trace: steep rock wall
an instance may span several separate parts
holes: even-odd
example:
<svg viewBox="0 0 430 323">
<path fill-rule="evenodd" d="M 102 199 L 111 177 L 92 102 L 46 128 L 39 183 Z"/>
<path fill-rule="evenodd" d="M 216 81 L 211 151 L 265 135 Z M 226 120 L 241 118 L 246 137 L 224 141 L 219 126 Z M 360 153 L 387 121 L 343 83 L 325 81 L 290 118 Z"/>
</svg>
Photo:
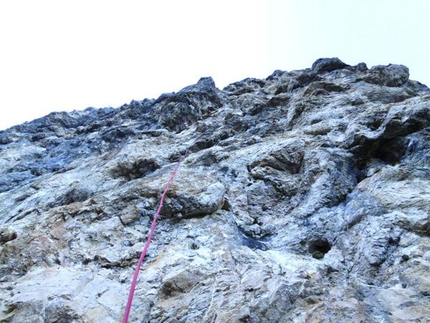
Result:
<svg viewBox="0 0 430 323">
<path fill-rule="evenodd" d="M 163 94 L 156 100 L 133 101 L 123 107 L 56 113 L 0 132 L 0 322 L 118 322 L 122 317 L 134 268 L 147 237 L 151 221 L 174 164 L 184 152 L 188 153 L 168 194 L 148 256 L 144 261 L 134 300 L 130 322 L 425 322 L 430 315 L 430 93 L 426 86 L 409 79 L 408 69 L 400 65 L 378 66 L 368 69 L 365 63 L 350 66 L 335 58 L 317 60 L 310 69 L 289 72 L 276 71 L 266 79 L 246 79 L 219 90 L 211 78 L 202 78 L 199 82 L 176 93 Z"/>
</svg>

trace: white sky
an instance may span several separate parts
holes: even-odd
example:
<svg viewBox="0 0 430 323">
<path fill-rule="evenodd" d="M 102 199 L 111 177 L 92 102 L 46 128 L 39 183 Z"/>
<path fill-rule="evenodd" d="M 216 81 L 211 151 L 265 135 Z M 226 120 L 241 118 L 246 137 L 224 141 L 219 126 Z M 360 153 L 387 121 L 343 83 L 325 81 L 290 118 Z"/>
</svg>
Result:
<svg viewBox="0 0 430 323">
<path fill-rule="evenodd" d="M 265 78 L 277 69 L 292 70 L 310 67 L 317 58 L 336 56 L 351 66 L 363 61 L 369 66 L 393 63 L 409 66 L 411 78 L 430 86 L 430 17 L 430 0 L 238 0 L 159 0 L 155 1 L 111 0 L 76 0 L 72 1 L 48 0 L 0 1 L 0 130 L 57 111 L 79 110 L 88 107 L 117 107 L 134 99 L 155 98 L 165 92 L 175 92 L 188 85 L 196 83 L 201 76 L 212 76 L 219 88 L 247 77 Z"/>
</svg>

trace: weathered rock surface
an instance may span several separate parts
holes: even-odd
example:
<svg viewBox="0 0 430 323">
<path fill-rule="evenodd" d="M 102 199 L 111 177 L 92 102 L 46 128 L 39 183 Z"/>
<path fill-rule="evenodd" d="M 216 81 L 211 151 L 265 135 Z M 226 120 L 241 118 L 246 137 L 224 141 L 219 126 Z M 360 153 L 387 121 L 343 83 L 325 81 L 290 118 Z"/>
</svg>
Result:
<svg viewBox="0 0 430 323">
<path fill-rule="evenodd" d="M 427 322 L 430 315 L 430 90 L 425 86 L 409 79 L 408 69 L 400 65 L 377 66 L 370 69 L 363 63 L 351 67 L 336 58 L 317 60 L 310 69 L 288 72 L 276 71 L 266 79 L 246 79 L 219 90 L 209 77 L 176 93 L 164 94 L 155 100 L 134 101 L 117 109 L 90 109 L 68 113 L 56 113 L 0 132 L 0 322 L 119 322 L 122 317 L 134 269 L 148 234 L 152 219 L 175 162 L 188 151 L 169 192 L 148 255 L 143 264 L 133 304 L 130 322 Z"/>
</svg>

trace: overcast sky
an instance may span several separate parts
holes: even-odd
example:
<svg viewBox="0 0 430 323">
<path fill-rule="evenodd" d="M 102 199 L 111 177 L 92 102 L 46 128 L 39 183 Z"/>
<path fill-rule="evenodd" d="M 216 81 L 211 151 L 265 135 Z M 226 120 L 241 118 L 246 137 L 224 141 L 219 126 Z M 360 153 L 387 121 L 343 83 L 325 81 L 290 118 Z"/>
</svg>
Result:
<svg viewBox="0 0 430 323">
<path fill-rule="evenodd" d="M 351 66 L 363 61 L 369 66 L 394 63 L 408 66 L 412 78 L 430 86 L 430 44 L 429 40 L 430 22 L 430 0 L 424 0 L 227 0 L 172 0 L 144 1 L 76 0 L 72 1 L 46 0 L 0 1 L 0 129 L 34 119 L 55 111 L 79 110 L 88 107 L 117 107 L 134 99 L 155 98 L 165 92 L 175 92 L 188 85 L 196 83 L 201 76 L 212 76 L 219 88 L 247 77 L 265 78 L 277 69 L 292 70 L 310 67 L 315 60 L 321 57 L 338 57 Z"/>
</svg>

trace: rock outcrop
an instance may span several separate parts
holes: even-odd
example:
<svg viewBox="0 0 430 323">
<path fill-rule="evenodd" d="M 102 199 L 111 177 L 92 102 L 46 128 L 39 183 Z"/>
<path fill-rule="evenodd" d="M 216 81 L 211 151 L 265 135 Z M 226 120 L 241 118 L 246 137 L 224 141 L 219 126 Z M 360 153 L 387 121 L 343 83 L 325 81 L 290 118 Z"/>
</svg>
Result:
<svg viewBox="0 0 430 323">
<path fill-rule="evenodd" d="M 163 94 L 156 100 L 133 101 L 123 107 L 56 113 L 0 132 L 0 322 L 119 322 L 123 315 L 132 276 L 162 192 L 177 160 L 188 151 L 167 196 L 148 255 L 144 261 L 134 299 L 130 322 L 426 322 L 430 316 L 430 89 L 409 78 L 408 68 L 400 65 L 378 66 L 368 69 L 364 62 L 352 67 L 335 58 L 317 60 L 310 69 L 289 72 L 276 71 L 266 79 L 246 79 L 219 90 L 211 78 L 202 78 L 199 82 L 176 93 Z"/>
</svg>

